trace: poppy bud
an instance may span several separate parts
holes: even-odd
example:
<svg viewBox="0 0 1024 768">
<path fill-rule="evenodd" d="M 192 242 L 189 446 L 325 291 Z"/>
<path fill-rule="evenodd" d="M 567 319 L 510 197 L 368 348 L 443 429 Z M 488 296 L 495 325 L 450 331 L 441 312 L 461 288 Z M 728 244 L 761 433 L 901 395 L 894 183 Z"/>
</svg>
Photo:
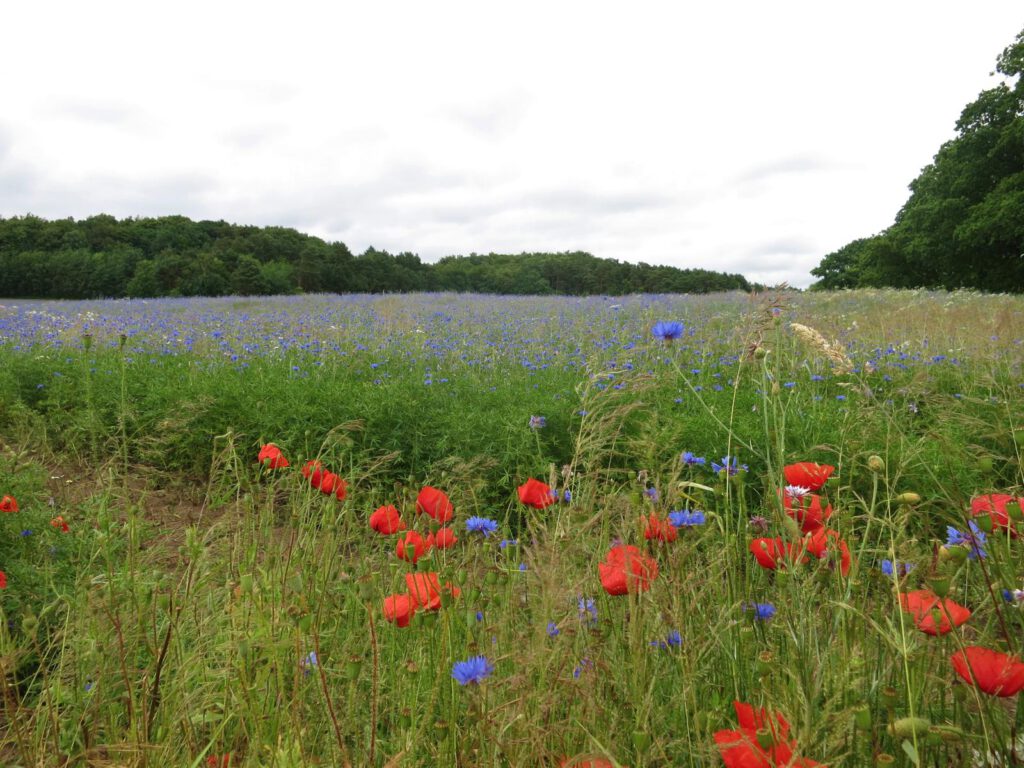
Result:
<svg viewBox="0 0 1024 768">
<path fill-rule="evenodd" d="M 881 689 L 881 696 L 883 704 L 888 708 L 892 708 L 895 707 L 899 700 L 898 693 L 894 687 L 888 686 Z"/>
<path fill-rule="evenodd" d="M 1013 520 L 1019 522 L 1024 520 L 1024 500 L 1019 499 L 1015 502 L 1008 502 L 1006 506 L 1006 510 L 1009 517 Z"/>
<path fill-rule="evenodd" d="M 240 587 L 243 594 L 250 594 L 253 592 L 254 586 L 253 578 L 251 574 L 243 574 L 240 578 Z"/>
<path fill-rule="evenodd" d="M 888 729 L 889 733 L 898 738 L 911 738 L 917 736 L 923 736 L 927 731 L 931 725 L 929 720 L 919 717 L 903 717 L 889 724 Z"/>
<path fill-rule="evenodd" d="M 763 651 L 758 655 L 757 664 L 758 673 L 762 676 L 766 676 L 770 674 L 774 665 L 773 663 L 774 659 L 772 652 L 768 651 Z"/>
<path fill-rule="evenodd" d="M 934 725 L 929 728 L 929 734 L 936 733 L 943 742 L 958 742 L 964 738 L 964 732 L 959 728 L 953 725 L 946 724 Z"/>
<path fill-rule="evenodd" d="M 240 639 L 242 640 L 237 641 L 236 645 L 239 655 L 243 660 L 247 660 L 248 655 L 249 657 L 250 647 L 248 641 L 244 639 Z"/>
<path fill-rule="evenodd" d="M 771 395 L 777 395 L 781 393 L 781 387 L 778 381 L 773 381 L 771 389 Z"/>
<path fill-rule="evenodd" d="M 984 514 L 974 518 L 976 524 L 981 531 L 985 533 L 991 533 L 994 526 L 992 516 L 988 514 Z"/>
<path fill-rule="evenodd" d="M 941 598 L 945 598 L 948 596 L 950 587 L 950 581 L 949 577 L 936 577 L 929 580 L 929 585 L 934 593 Z"/>
<path fill-rule="evenodd" d="M 359 675 L 359 670 L 363 668 L 363 660 L 361 656 L 349 656 L 348 659 L 345 663 L 345 676 L 350 680 L 355 680 Z"/>
<path fill-rule="evenodd" d="M 871 455 L 867 461 L 867 465 L 870 471 L 874 473 L 880 473 L 885 471 L 885 463 L 883 458 L 877 455 Z"/>
<path fill-rule="evenodd" d="M 767 750 L 773 748 L 775 744 L 774 738 L 770 729 L 766 728 L 761 728 L 756 731 L 756 736 L 758 744 L 761 748 Z"/>
<path fill-rule="evenodd" d="M 968 557 L 969 552 L 967 548 L 963 546 L 954 546 L 945 548 L 949 550 L 949 559 L 955 564 L 960 565 L 964 563 Z"/>
<path fill-rule="evenodd" d="M 404 708 L 400 711 L 399 718 L 399 723 L 402 728 L 406 729 L 410 728 L 412 723 L 411 712 L 410 708 Z"/>
<path fill-rule="evenodd" d="M 800 524 L 794 519 L 788 515 L 782 518 L 782 524 L 792 539 L 797 540 L 801 539 L 803 535 Z"/>
<path fill-rule="evenodd" d="M 866 704 L 862 704 L 855 708 L 854 713 L 854 724 L 857 729 L 863 731 L 870 731 L 872 723 L 870 707 Z"/>
<path fill-rule="evenodd" d="M 897 504 L 909 506 L 919 504 L 922 500 L 919 494 L 912 492 L 905 492 L 895 496 L 895 501 Z"/>
<path fill-rule="evenodd" d="M 879 753 L 875 759 L 875 766 L 886 766 L 895 765 L 896 759 L 891 755 L 887 753 Z"/>
<path fill-rule="evenodd" d="M 978 458 L 977 465 L 980 471 L 987 473 L 991 473 L 994 467 L 994 463 L 991 457 L 986 456 Z"/>
<path fill-rule="evenodd" d="M 641 753 L 647 751 L 651 743 L 651 737 L 648 733 L 641 731 L 633 731 L 633 745 L 636 750 Z"/>
<path fill-rule="evenodd" d="M 34 614 L 30 613 L 23 618 L 22 629 L 27 636 L 33 636 L 38 625 L 38 620 Z"/>
<path fill-rule="evenodd" d="M 93 338 L 92 334 L 86 333 L 82 335 L 82 341 L 84 350 L 87 352 L 91 349 Z"/>
</svg>

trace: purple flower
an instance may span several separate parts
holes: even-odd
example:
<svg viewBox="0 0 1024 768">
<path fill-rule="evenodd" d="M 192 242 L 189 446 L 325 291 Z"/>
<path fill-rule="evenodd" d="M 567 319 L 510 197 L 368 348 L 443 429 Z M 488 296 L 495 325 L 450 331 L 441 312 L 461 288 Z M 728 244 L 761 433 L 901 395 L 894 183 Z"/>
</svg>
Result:
<svg viewBox="0 0 1024 768">
<path fill-rule="evenodd" d="M 494 667 L 485 656 L 474 656 L 465 661 L 456 662 L 453 666 L 452 677 L 461 685 L 478 684 L 489 677 L 494 672 Z"/>
<path fill-rule="evenodd" d="M 697 456 L 693 453 L 689 451 L 684 451 L 681 455 L 681 462 L 687 466 L 702 466 L 706 464 L 706 458 Z"/>
<path fill-rule="evenodd" d="M 745 611 L 749 611 L 754 613 L 754 619 L 761 621 L 766 621 L 774 617 L 776 610 L 775 606 L 770 603 L 748 603 L 743 606 Z"/>
<path fill-rule="evenodd" d="M 656 338 L 668 342 L 678 338 L 683 334 L 684 328 L 681 322 L 671 321 L 662 321 L 655 324 L 652 328 L 652 335 Z"/>
</svg>

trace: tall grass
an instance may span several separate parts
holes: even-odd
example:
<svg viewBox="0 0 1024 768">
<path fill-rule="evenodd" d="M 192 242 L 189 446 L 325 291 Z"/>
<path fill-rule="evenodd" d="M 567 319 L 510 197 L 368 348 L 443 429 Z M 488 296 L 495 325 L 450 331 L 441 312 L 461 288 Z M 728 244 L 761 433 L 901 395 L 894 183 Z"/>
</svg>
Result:
<svg viewBox="0 0 1024 768">
<path fill-rule="evenodd" d="M 1021 299 L 993 295 L 863 293 L 758 297 L 639 297 L 622 301 L 537 299 L 314 297 L 260 303 L 215 301 L 19 306 L 3 316 L 0 385 L 6 453 L 0 464 L 0 494 L 17 494 L 22 511 L 0 516 L 0 564 L 9 580 L 0 597 L 0 657 L 5 715 L 0 752 L 10 765 L 202 765 L 230 754 L 230 766 L 378 765 L 553 765 L 584 754 L 631 766 L 721 765 L 713 734 L 736 726 L 734 699 L 784 713 L 800 754 L 830 765 L 1010 765 L 1020 753 L 1021 710 L 959 680 L 948 658 L 967 644 L 1021 653 L 1021 611 L 1002 592 L 1024 587 L 1020 540 L 989 531 L 983 560 L 945 542 L 947 524 L 965 531 L 971 497 L 996 491 L 1021 495 Z M 822 493 L 836 510 L 829 523 L 851 550 L 851 571 L 842 576 L 836 548 L 799 566 L 764 571 L 749 549 L 759 535 L 807 546 L 779 502 L 783 466 L 804 459 L 838 468 Z M 437 526 L 413 510 L 420 487 L 445 489 L 454 503 L 457 545 L 410 564 L 395 557 L 396 538 L 371 532 L 366 518 L 377 506 L 394 503 L 423 535 Z M 964 626 L 940 637 L 926 636 L 900 608 L 896 592 L 941 584 L 974 614 Z M 597 568 L 617 539 L 654 556 L 660 572 L 648 591 L 613 597 L 603 591 Z M 406 574 L 431 572 L 462 590 L 402 628 L 384 619 L 383 599 L 407 591 Z M 704 510 L 706 523 L 682 528 L 669 544 L 644 539 L 645 519 L 681 509 Z M 520 505 L 514 490 L 530 476 L 545 480 L 572 498 L 539 511 Z M 315 458 L 349 483 L 345 500 L 317 493 L 297 470 Z M 495 665 L 485 682 L 462 686 L 452 677 L 453 664 L 479 654 Z M 254 462 L 261 443 L 281 445 L 293 466 L 271 472 Z M 688 334 L 668 345 L 650 337 L 650 326 L 663 319 L 684 321 Z M 496 519 L 500 530 L 490 538 L 464 529 L 471 515 Z M 709 468 L 728 454 L 749 468 L 734 475 Z M 915 566 L 907 576 L 882 574 L 883 558 Z M 49 477 L 63 472 L 86 488 L 71 495 Z M 834 355 L 790 324 L 816 329 Z M 684 449 L 708 460 L 704 466 L 681 463 Z M 752 605 L 769 603 L 776 614 L 761 620 Z M 57 514 L 70 523 L 68 534 L 48 524 Z"/>
</svg>

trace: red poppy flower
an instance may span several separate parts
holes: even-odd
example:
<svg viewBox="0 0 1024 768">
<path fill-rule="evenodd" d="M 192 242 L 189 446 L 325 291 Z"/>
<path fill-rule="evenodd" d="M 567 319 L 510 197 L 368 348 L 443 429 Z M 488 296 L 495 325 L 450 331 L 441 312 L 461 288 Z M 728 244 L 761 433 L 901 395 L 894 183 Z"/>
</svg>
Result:
<svg viewBox="0 0 1024 768">
<path fill-rule="evenodd" d="M 615 545 L 609 552 L 604 562 L 598 565 L 602 587 L 611 595 L 622 595 L 632 592 L 641 592 L 649 589 L 651 582 L 658 576 L 658 564 L 652 557 L 645 555 L 636 547 L 631 545 Z"/>
<path fill-rule="evenodd" d="M 69 526 L 62 516 L 59 516 L 53 519 L 52 519 L 50 523 L 53 527 L 66 533 L 69 532 Z"/>
<path fill-rule="evenodd" d="M 309 480 L 311 486 L 316 489 L 320 488 L 321 483 L 324 472 L 322 463 L 318 460 L 308 460 L 301 471 L 303 476 Z"/>
<path fill-rule="evenodd" d="M 803 546 L 798 543 L 785 541 L 778 538 L 759 538 L 752 541 L 749 548 L 760 566 L 771 571 L 780 568 L 785 568 L 787 564 L 794 564 L 798 562 L 807 562 Z"/>
<path fill-rule="evenodd" d="M 223 755 L 211 755 L 206 758 L 206 765 L 210 768 L 230 768 L 230 760 L 231 756 L 229 752 Z"/>
<path fill-rule="evenodd" d="M 346 498 L 347 492 L 347 484 L 345 480 L 339 477 L 337 477 L 334 490 L 337 500 L 342 501 Z"/>
<path fill-rule="evenodd" d="M 556 499 L 549 485 L 535 479 L 529 478 L 524 485 L 518 486 L 518 493 L 520 501 L 525 505 L 538 509 L 543 509 L 550 505 L 555 503 Z"/>
<path fill-rule="evenodd" d="M 807 552 L 820 559 L 826 558 L 830 552 L 835 553 L 838 549 L 839 555 L 840 572 L 844 576 L 848 576 L 851 567 L 852 559 L 847 545 L 840 537 L 838 532 L 830 529 L 819 528 L 808 537 L 806 543 Z"/>
<path fill-rule="evenodd" d="M 1024 663 L 1015 657 L 979 646 L 969 646 L 951 656 L 951 663 L 958 674 L 966 681 L 974 684 L 985 693 L 1002 697 L 1012 697 L 1024 689 Z"/>
<path fill-rule="evenodd" d="M 452 547 L 458 540 L 451 529 L 447 527 L 442 527 L 432 534 L 432 545 L 438 549 L 446 549 Z"/>
<path fill-rule="evenodd" d="M 0 589 L 6 588 L 7 584 L 7 579 L 6 575 L 4 571 L 0 570 Z"/>
<path fill-rule="evenodd" d="M 784 476 L 787 484 L 807 488 L 812 491 L 816 491 L 823 487 L 835 470 L 832 465 L 822 465 L 812 462 L 801 462 L 794 464 L 788 465 L 783 468 Z"/>
<path fill-rule="evenodd" d="M 913 615 L 915 625 L 920 631 L 933 636 L 945 634 L 966 622 L 971 617 L 971 611 L 952 600 L 940 598 L 930 590 L 918 590 L 907 593 L 900 593 L 899 598 L 900 605 L 903 610 Z"/>
<path fill-rule="evenodd" d="M 1014 523 L 1010 519 L 1007 509 L 1008 504 L 1020 504 L 1024 509 L 1024 498 L 1016 498 L 1007 494 L 989 494 L 973 498 L 971 504 L 971 514 L 976 517 L 988 514 L 993 524 L 993 530 L 999 529 L 1008 530 L 1013 537 L 1017 536 Z"/>
<path fill-rule="evenodd" d="M 415 563 L 428 551 L 430 546 L 428 541 L 422 537 L 422 535 L 415 531 L 407 531 L 404 537 L 400 538 L 397 545 L 397 556 L 401 559 Z"/>
<path fill-rule="evenodd" d="M 657 515 L 652 513 L 648 518 L 641 518 L 646 524 L 644 535 L 645 539 L 650 540 L 652 539 L 665 542 L 670 542 L 675 541 L 678 537 L 678 531 L 667 519 L 663 520 L 659 519 Z"/>
<path fill-rule="evenodd" d="M 345 485 L 343 480 L 335 473 L 328 471 L 323 471 L 319 479 L 319 483 L 313 487 L 319 488 L 321 493 L 328 495 L 333 494 L 336 490 L 340 491 L 340 496 L 343 500 L 345 492 Z"/>
<path fill-rule="evenodd" d="M 419 573 L 407 573 L 405 577 L 410 596 L 415 603 L 417 608 L 424 608 L 428 610 L 438 610 L 441 606 L 441 592 L 448 592 L 455 598 L 459 597 L 461 590 L 447 581 L 443 588 L 440 584 L 438 574 L 434 572 Z"/>
<path fill-rule="evenodd" d="M 289 462 L 278 446 L 273 443 L 269 443 L 261 447 L 258 457 L 258 462 L 270 469 L 274 469 L 285 468 L 289 466 Z"/>
<path fill-rule="evenodd" d="M 822 497 L 813 493 L 808 493 L 801 496 L 792 496 L 788 493 L 782 491 L 783 506 L 788 516 L 800 523 L 802 532 L 810 533 L 822 527 L 827 520 L 832 516 L 833 509 L 826 501 L 823 509 L 822 502 Z"/>
<path fill-rule="evenodd" d="M 422 489 L 417 498 L 416 506 L 417 512 L 428 515 L 443 524 L 453 517 L 453 507 L 447 495 L 443 492 L 427 485 Z"/>
<path fill-rule="evenodd" d="M 375 531 L 384 535 L 391 535 L 406 528 L 404 521 L 402 521 L 398 511 L 394 506 L 389 505 L 380 507 L 371 514 L 369 520 L 370 527 Z"/>
<path fill-rule="evenodd" d="M 9 495 L 5 495 L 0 502 L 0 512 L 10 513 L 19 512 L 19 507 L 15 498 Z"/>
<path fill-rule="evenodd" d="M 811 768 L 822 765 L 808 758 L 794 757 L 795 741 L 788 739 L 789 725 L 781 714 L 776 714 L 774 718 L 769 717 L 763 709 L 755 710 L 751 705 L 735 701 L 734 706 L 741 729 L 717 731 L 713 736 L 727 768 Z M 772 744 L 763 748 L 757 734 L 758 730 L 768 730 Z"/>
<path fill-rule="evenodd" d="M 396 624 L 400 627 L 407 627 L 416 610 L 416 602 L 414 598 L 407 594 L 397 594 L 386 597 L 383 602 L 383 613 L 386 620 Z"/>
</svg>

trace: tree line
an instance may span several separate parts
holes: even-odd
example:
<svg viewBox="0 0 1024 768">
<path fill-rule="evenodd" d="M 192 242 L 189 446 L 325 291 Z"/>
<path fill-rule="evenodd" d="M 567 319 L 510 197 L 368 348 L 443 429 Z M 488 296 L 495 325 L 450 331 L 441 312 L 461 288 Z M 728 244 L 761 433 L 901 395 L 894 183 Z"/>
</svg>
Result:
<svg viewBox="0 0 1024 768">
<path fill-rule="evenodd" d="M 372 247 L 356 256 L 342 242 L 328 242 L 290 228 L 242 226 L 219 221 L 194 221 L 182 216 L 121 219 L 105 214 L 82 219 L 47 220 L 31 215 L 0 219 L 0 297 L 72 299 L 177 296 L 259 295 L 302 293 L 448 291 L 517 294 L 556 294 L 699 293 L 752 288 L 743 275 L 601 259 L 585 252 L 502 254 L 448 256 L 431 265 L 411 252 L 392 254 Z"/>
<path fill-rule="evenodd" d="M 932 161 L 910 185 L 911 195 L 897 215 L 894 224 L 880 234 L 855 240 L 825 257 L 811 273 L 821 279 L 812 288 L 827 289 L 891 286 L 895 287 L 970 288 L 998 292 L 1024 292 L 1024 77 L 1024 30 L 997 59 L 996 71 L 1006 78 L 965 107 L 956 125 L 956 137 L 942 145 Z"/>
</svg>

